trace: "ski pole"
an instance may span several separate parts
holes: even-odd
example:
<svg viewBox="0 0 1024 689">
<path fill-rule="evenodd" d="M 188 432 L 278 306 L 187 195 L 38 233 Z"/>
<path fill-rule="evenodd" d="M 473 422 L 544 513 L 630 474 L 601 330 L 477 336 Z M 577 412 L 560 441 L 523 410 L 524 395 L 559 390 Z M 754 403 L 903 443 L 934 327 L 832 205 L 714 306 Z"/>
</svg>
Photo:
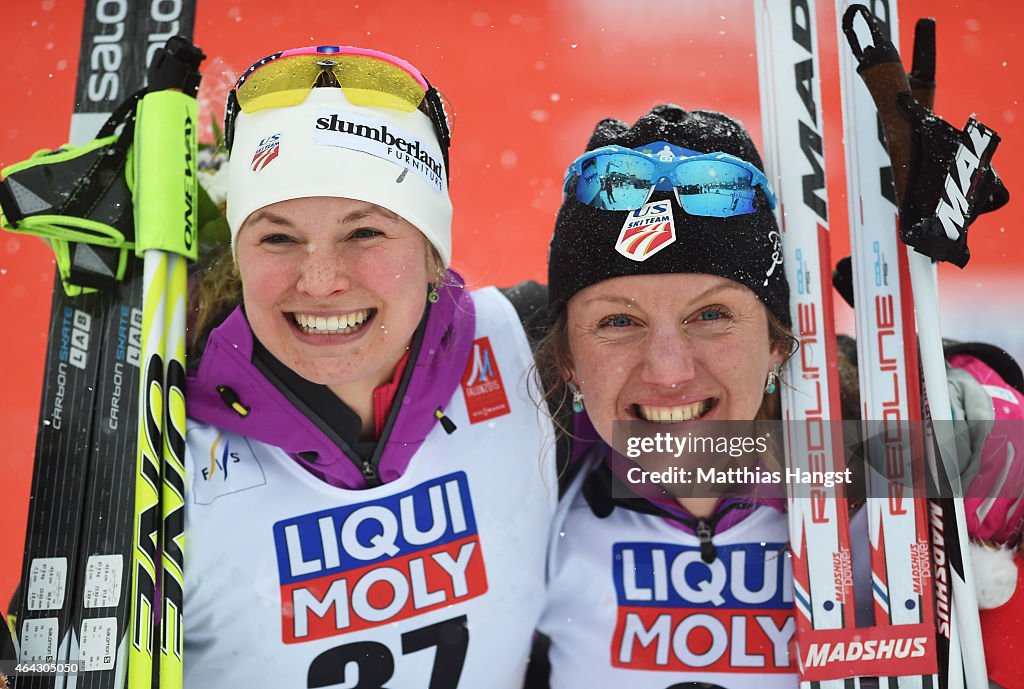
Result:
<svg viewBox="0 0 1024 689">
<path fill-rule="evenodd" d="M 150 90 L 139 103 L 135 138 L 135 218 L 137 231 L 136 252 L 144 260 L 143 341 L 143 383 L 141 398 L 133 585 L 133 619 L 136 625 L 129 662 L 129 688 L 148 689 L 157 675 L 161 689 L 182 687 L 182 646 L 184 450 L 185 412 L 183 399 L 185 299 L 187 287 L 186 259 L 195 260 L 197 251 L 196 100 L 200 77 L 197 67 L 205 55 L 184 38 L 174 36 L 155 56 L 149 72 Z M 159 642 L 159 663 L 154 667 L 154 643 Z"/>
</svg>

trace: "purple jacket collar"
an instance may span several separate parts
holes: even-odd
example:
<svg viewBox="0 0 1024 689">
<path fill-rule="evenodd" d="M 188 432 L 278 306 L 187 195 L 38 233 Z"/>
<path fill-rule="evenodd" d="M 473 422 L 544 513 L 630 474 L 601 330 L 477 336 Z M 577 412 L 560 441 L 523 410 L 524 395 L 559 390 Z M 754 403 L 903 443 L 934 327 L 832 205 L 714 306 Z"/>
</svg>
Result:
<svg viewBox="0 0 1024 689">
<path fill-rule="evenodd" d="M 302 465 L 331 485 L 353 489 L 365 488 L 366 482 L 356 458 L 349 458 L 318 426 L 299 411 L 252 363 L 254 336 L 240 306 L 210 335 L 198 369 L 188 377 L 186 390 L 188 415 L 192 419 L 281 448 Z M 475 309 L 460 276 L 449 270 L 448 283 L 439 290 L 439 300 L 431 306 L 421 346 L 416 360 L 407 363 L 408 384 L 392 404 L 401 406 L 392 426 L 378 442 L 385 444 L 377 468 L 383 483 L 393 481 L 404 473 L 412 457 L 438 421 L 434 413 L 438 407 L 444 408 L 458 387 L 471 351 L 475 330 Z M 235 411 L 220 391 L 227 388 L 249 412 L 244 417 Z M 315 453 L 316 462 L 299 457 L 300 453 Z"/>
</svg>

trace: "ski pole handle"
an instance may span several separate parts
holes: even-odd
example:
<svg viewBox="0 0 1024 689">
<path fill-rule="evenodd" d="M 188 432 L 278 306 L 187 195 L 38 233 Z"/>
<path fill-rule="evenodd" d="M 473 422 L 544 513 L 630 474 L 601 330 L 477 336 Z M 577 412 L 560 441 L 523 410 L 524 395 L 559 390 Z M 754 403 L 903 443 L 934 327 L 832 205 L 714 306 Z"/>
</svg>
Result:
<svg viewBox="0 0 1024 689">
<path fill-rule="evenodd" d="M 936 53 L 935 31 L 936 27 L 934 18 L 921 18 L 916 22 L 913 49 L 912 71 L 908 74 L 908 79 L 914 99 L 923 106 L 929 110 L 933 109 L 936 84 L 935 79 Z"/>
<path fill-rule="evenodd" d="M 862 78 L 872 97 L 881 120 L 892 167 L 897 206 L 901 203 L 906 191 L 912 152 L 912 127 L 898 107 L 898 95 L 904 93 L 911 94 L 911 86 L 897 50 L 891 41 L 883 35 L 877 23 L 864 5 L 851 5 L 842 18 L 842 29 L 858 62 L 857 72 Z M 858 15 L 862 16 L 870 32 L 873 44 L 863 47 L 854 28 L 854 21 Z"/>
<path fill-rule="evenodd" d="M 165 46 L 157 49 L 147 72 L 148 89 L 152 91 L 167 90 L 178 90 L 192 98 L 196 97 L 202 76 L 198 69 L 199 65 L 206 56 L 199 48 L 183 37 L 175 36 L 170 38 Z"/>
</svg>

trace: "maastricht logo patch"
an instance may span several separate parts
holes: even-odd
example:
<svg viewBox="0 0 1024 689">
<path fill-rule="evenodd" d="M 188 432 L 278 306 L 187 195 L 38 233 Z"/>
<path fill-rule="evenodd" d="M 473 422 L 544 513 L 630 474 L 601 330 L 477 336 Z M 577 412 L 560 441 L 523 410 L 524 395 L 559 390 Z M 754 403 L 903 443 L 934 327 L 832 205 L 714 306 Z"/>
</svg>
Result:
<svg viewBox="0 0 1024 689">
<path fill-rule="evenodd" d="M 717 545 L 718 557 L 710 564 L 703 562 L 699 548 L 665 543 L 623 542 L 612 545 L 612 575 L 617 597 L 617 623 L 611 643 L 612 664 L 617 667 L 670 672 L 691 671 L 735 673 L 794 673 L 797 667 L 789 658 L 788 647 L 795 631 L 792 570 L 784 543 Z"/>
<path fill-rule="evenodd" d="M 421 483 L 407 491 L 360 503 L 284 519 L 272 527 L 280 578 L 282 637 L 283 643 L 301 643 L 394 623 L 480 596 L 488 590 L 484 559 L 465 472 L 457 472 Z"/>
<path fill-rule="evenodd" d="M 219 433 L 210 445 L 209 455 L 205 457 L 195 456 L 195 476 L 192 481 L 193 494 L 196 504 L 208 504 L 220 497 L 266 484 L 266 479 L 260 462 L 251 444 L 244 437 Z"/>
<path fill-rule="evenodd" d="M 477 423 L 510 413 L 510 408 L 497 361 L 488 338 L 484 337 L 475 340 L 471 356 L 463 375 L 461 383 L 470 423 Z"/>
<path fill-rule="evenodd" d="M 263 139 L 259 143 L 251 161 L 251 167 L 254 172 L 258 172 L 268 166 L 280 153 L 281 134 L 277 133 Z"/>
<path fill-rule="evenodd" d="M 324 108 L 319 108 L 314 122 L 313 144 L 339 147 L 363 152 L 396 164 L 422 178 L 439 194 L 445 191 L 446 181 L 442 155 L 433 142 L 429 142 L 390 124 L 367 118 L 353 112 Z M 398 184 L 405 176 L 399 175 Z"/>
<path fill-rule="evenodd" d="M 639 209 L 629 212 L 617 239 L 615 247 L 619 254 L 641 263 L 677 240 L 671 208 L 671 201 L 663 200 L 649 203 Z"/>
</svg>

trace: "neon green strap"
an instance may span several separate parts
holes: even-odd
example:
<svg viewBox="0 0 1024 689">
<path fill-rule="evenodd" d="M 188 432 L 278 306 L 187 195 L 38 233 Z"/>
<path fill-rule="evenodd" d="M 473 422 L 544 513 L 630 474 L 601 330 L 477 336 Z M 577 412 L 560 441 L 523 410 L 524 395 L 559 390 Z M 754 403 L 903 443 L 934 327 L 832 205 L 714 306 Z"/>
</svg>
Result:
<svg viewBox="0 0 1024 689">
<path fill-rule="evenodd" d="M 63 215 L 54 214 L 52 215 L 37 215 L 25 218 L 17 227 L 11 227 L 4 218 L 4 224 L 10 231 L 38 236 L 51 241 L 84 243 L 113 248 L 133 248 L 135 244 L 127 241 L 122 233 L 110 225 L 89 219 Z"/>
<path fill-rule="evenodd" d="M 29 158 L 23 161 L 9 165 L 0 170 L 0 175 L 5 178 L 9 177 L 18 172 L 37 165 L 60 163 L 80 157 L 97 149 L 113 144 L 118 139 L 117 135 L 95 139 L 81 146 L 65 145 L 56 150 L 48 149 L 41 149 L 32 154 Z"/>
</svg>

